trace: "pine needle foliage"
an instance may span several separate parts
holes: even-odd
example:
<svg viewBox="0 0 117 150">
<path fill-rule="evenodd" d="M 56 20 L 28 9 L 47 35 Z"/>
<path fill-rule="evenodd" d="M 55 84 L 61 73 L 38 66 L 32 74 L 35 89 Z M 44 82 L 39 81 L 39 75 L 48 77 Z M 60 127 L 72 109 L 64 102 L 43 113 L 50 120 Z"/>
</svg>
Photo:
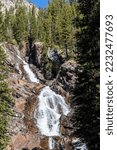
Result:
<svg viewBox="0 0 117 150">
<path fill-rule="evenodd" d="M 1 47 L 0 48 L 0 150 L 4 150 L 5 149 L 7 145 L 9 140 L 8 131 L 8 125 L 10 117 L 11 116 L 13 112 L 12 111 L 12 102 L 11 91 L 8 86 L 8 83 L 6 81 L 9 70 L 7 68 L 5 64 L 5 60 L 6 56 L 4 51 L 3 51 Z"/>
</svg>

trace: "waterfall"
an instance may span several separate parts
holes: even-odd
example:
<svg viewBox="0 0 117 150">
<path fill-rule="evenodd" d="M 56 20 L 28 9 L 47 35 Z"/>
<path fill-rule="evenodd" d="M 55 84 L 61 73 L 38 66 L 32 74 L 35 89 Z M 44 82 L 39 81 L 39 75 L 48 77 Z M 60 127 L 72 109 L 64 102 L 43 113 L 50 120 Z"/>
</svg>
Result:
<svg viewBox="0 0 117 150">
<path fill-rule="evenodd" d="M 53 138 L 51 137 L 56 136 L 60 136 L 60 123 L 61 115 L 67 115 L 69 113 L 69 109 L 66 103 L 65 102 L 64 98 L 60 95 L 55 93 L 55 92 L 51 90 L 49 86 L 47 86 L 43 88 L 41 92 L 38 96 L 38 103 L 37 107 L 35 111 L 34 117 L 35 117 L 37 123 L 37 127 L 41 133 L 41 134 L 49 137 L 49 146 L 50 150 L 53 150 L 55 145 L 55 142 Z M 17 55 L 18 58 L 22 61 L 23 65 L 23 67 L 31 82 L 39 83 L 39 81 L 36 77 L 35 75 L 30 68 L 28 63 L 27 63 L 21 58 Z"/>
<path fill-rule="evenodd" d="M 49 137 L 49 142 L 48 140 L 49 148 L 50 150 L 54 150 L 55 144 L 56 144 L 53 138 L 52 137 L 56 136 L 60 136 L 61 135 L 60 130 L 60 120 L 62 115 L 68 116 L 66 115 L 69 113 L 69 109 L 67 104 L 66 104 L 64 99 L 61 95 L 57 94 L 53 91 L 51 90 L 49 86 L 47 86 L 43 88 L 41 92 L 38 96 L 38 104 L 34 114 L 35 120 L 36 118 L 36 123 L 37 127 L 41 133 L 41 134 L 46 136 Z M 30 68 L 28 63 L 27 63 L 17 55 L 18 58 L 22 61 L 24 69 L 28 76 L 31 82 L 39 83 L 39 81 L 36 77 L 35 75 Z M 87 150 L 86 144 L 82 143 L 80 140 L 75 140 L 77 141 L 73 141 L 74 149 L 75 150 Z"/>
<path fill-rule="evenodd" d="M 38 97 L 38 104 L 37 108 L 35 112 L 35 117 L 37 121 L 37 126 L 41 132 L 41 134 L 49 137 L 54 136 L 60 136 L 60 120 L 61 114 L 66 115 L 70 112 L 69 111 L 67 104 L 65 102 L 63 97 L 57 94 L 53 91 L 51 90 L 49 86 L 45 86 L 47 87 L 43 88 L 39 96 Z"/>
<path fill-rule="evenodd" d="M 23 67 L 28 76 L 30 81 L 32 82 L 39 83 L 39 81 L 36 77 L 35 75 L 30 68 L 28 63 L 25 62 L 22 58 L 17 55 L 18 58 L 22 61 L 23 65 Z"/>
<path fill-rule="evenodd" d="M 24 63 L 24 70 L 26 71 L 31 82 L 39 83 L 39 81 L 36 77 L 35 75 L 31 70 L 28 64 L 26 63 Z"/>
</svg>

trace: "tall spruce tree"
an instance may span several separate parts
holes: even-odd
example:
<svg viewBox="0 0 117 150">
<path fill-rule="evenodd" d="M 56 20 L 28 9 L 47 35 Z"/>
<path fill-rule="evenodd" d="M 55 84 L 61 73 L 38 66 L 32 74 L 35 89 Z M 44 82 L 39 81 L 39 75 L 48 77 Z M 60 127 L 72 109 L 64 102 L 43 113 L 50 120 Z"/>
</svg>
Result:
<svg viewBox="0 0 117 150">
<path fill-rule="evenodd" d="M 52 44 L 52 36 L 51 27 L 52 21 L 52 17 L 50 13 L 46 12 L 45 14 L 44 25 L 43 23 L 45 34 L 44 43 L 45 41 L 46 45 L 51 46 Z"/>
<path fill-rule="evenodd" d="M 17 42 L 20 43 L 22 41 L 24 41 L 27 36 L 28 32 L 27 34 L 27 21 L 26 8 L 27 7 L 23 6 L 20 5 L 16 10 L 15 19 L 15 23 L 13 29 L 14 36 Z"/>
<path fill-rule="evenodd" d="M 72 12 L 71 7 L 69 3 L 65 3 L 63 6 L 62 11 L 61 9 L 62 22 L 61 20 L 62 24 L 62 34 L 61 32 L 62 39 L 62 43 L 64 49 L 65 47 L 66 57 L 67 59 L 68 55 L 68 49 L 71 49 L 72 45 L 72 36 L 71 38 L 72 32 Z"/>
<path fill-rule="evenodd" d="M 100 115 L 99 100 L 99 72 L 100 64 L 99 66 L 100 61 L 99 60 L 100 56 L 99 43 L 99 28 L 100 24 L 99 22 L 100 18 L 99 9 L 99 0 L 94 0 L 96 1 L 90 0 L 79 0 L 78 3 L 78 9 L 77 11 L 79 15 L 77 19 L 78 20 L 79 20 L 77 24 L 78 32 L 76 37 L 77 39 L 77 43 L 78 57 L 77 61 L 81 66 L 80 70 L 82 70 L 83 71 L 78 71 L 78 83 L 77 81 L 75 92 L 74 91 L 75 96 L 74 101 L 73 101 L 75 105 L 73 119 L 73 124 L 75 128 L 76 129 L 75 134 L 77 134 L 84 138 L 88 144 L 88 149 L 91 150 L 98 150 L 100 149 L 99 142 L 100 120 L 99 122 Z"/>
<path fill-rule="evenodd" d="M 37 24 L 36 11 L 35 6 L 33 6 L 30 11 L 29 14 L 30 30 L 29 33 L 30 31 L 30 35 L 33 41 L 37 40 L 38 38 L 38 30 L 37 26 L 38 28 Z"/>
<path fill-rule="evenodd" d="M 3 25 L 4 31 L 5 41 L 7 41 L 11 42 L 12 41 L 14 37 L 13 36 L 13 31 L 14 21 L 15 17 L 14 12 L 12 8 L 12 7 L 8 10 L 6 10 L 4 18 L 4 27 Z"/>
<path fill-rule="evenodd" d="M 52 44 L 53 46 L 56 42 L 55 29 L 56 24 L 57 16 L 59 12 L 59 6 L 58 8 L 59 5 L 58 0 L 53 0 L 49 5 L 48 7 L 48 11 L 51 15 L 51 21 L 52 19 L 51 24 L 51 28 L 52 40 Z"/>
<path fill-rule="evenodd" d="M 62 46 L 62 25 L 61 18 L 62 20 L 61 12 L 59 12 L 56 18 L 55 31 L 55 33 L 56 43 L 54 43 L 60 47 Z M 61 10 L 60 9 L 60 11 L 61 11 Z"/>
<path fill-rule="evenodd" d="M 40 40 L 41 42 L 44 41 L 44 35 L 45 33 L 43 24 L 44 20 L 44 10 L 41 10 L 38 12 L 37 21 L 38 35 L 39 42 Z"/>
</svg>

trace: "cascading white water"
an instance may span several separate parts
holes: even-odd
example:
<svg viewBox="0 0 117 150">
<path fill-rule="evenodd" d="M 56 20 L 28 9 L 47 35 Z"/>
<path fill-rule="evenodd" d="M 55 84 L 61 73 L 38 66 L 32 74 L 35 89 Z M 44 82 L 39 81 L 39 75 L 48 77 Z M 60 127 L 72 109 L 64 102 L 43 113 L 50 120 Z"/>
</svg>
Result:
<svg viewBox="0 0 117 150">
<path fill-rule="evenodd" d="M 60 95 L 56 94 L 55 92 L 51 90 L 49 86 L 45 86 L 47 87 L 44 87 L 38 97 L 38 104 L 36 109 L 35 112 L 34 116 L 37 122 L 37 126 L 41 133 L 41 134 L 49 137 L 49 142 L 48 140 L 50 150 L 54 150 L 55 144 L 55 142 L 53 138 L 51 137 L 56 136 L 60 136 L 60 119 L 62 114 L 65 115 L 66 115 L 69 113 L 69 109 L 67 104 L 65 102 L 64 98 Z M 28 63 L 27 63 L 17 55 L 17 56 L 23 63 L 24 70 L 25 70 L 28 75 L 29 78 L 31 82 L 39 83 L 39 81 L 36 77 L 35 75 L 31 70 Z M 80 142 L 82 141 L 78 140 L 75 140 L 77 141 L 73 141 L 74 145 L 74 150 L 80 149 L 81 150 L 87 150 L 86 144 Z"/>
<path fill-rule="evenodd" d="M 36 77 L 35 75 L 31 70 L 28 64 L 25 62 L 24 65 L 24 70 L 26 71 L 31 82 L 39 83 L 39 81 Z"/>
<path fill-rule="evenodd" d="M 42 135 L 45 135 L 49 137 L 55 136 L 59 136 L 60 134 L 60 120 L 61 114 L 67 115 L 69 113 L 69 109 L 66 103 L 65 102 L 63 97 L 57 94 L 53 91 L 50 89 L 51 88 L 47 86 L 44 88 L 43 89 L 38 97 L 38 104 L 37 108 L 35 112 L 35 117 L 37 121 L 37 126 L 41 132 Z"/>
<path fill-rule="evenodd" d="M 62 114 L 65 115 L 67 115 L 69 113 L 69 109 L 66 103 L 65 102 L 63 97 L 57 94 L 53 91 L 51 90 L 49 86 L 45 86 L 47 87 L 44 87 L 38 97 L 38 105 L 36 111 L 35 109 L 35 114 L 34 116 L 37 122 L 37 126 L 41 133 L 41 134 L 49 137 L 49 146 L 50 150 L 53 150 L 55 145 L 55 142 L 53 138 L 51 137 L 56 136 L 60 136 L 60 119 Z M 34 82 L 39 83 L 39 81 L 36 77 L 35 75 L 31 70 L 28 63 L 27 63 L 18 56 L 17 56 L 23 63 L 24 70 L 25 70 L 28 75 L 29 78 L 31 82 Z"/>
<path fill-rule="evenodd" d="M 49 137 L 49 146 L 50 150 L 53 150 L 55 147 L 55 142 L 53 138 L 51 137 Z"/>
<path fill-rule="evenodd" d="M 74 150 L 88 150 L 86 144 L 81 142 L 80 140 L 78 141 L 74 144 Z"/>
<path fill-rule="evenodd" d="M 28 63 L 25 62 L 22 58 L 17 55 L 17 56 L 23 63 L 23 67 L 25 71 L 28 75 L 29 78 L 31 82 L 39 83 L 39 81 L 36 77 L 35 75 L 30 68 Z"/>
</svg>

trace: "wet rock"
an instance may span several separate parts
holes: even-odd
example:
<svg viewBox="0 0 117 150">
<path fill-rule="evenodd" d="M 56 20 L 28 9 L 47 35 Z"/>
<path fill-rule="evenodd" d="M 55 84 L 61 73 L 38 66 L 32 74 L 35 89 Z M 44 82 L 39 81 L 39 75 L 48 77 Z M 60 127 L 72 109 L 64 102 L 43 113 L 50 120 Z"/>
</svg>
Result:
<svg viewBox="0 0 117 150">
<path fill-rule="evenodd" d="M 46 138 L 41 138 L 40 145 L 40 147 L 44 149 L 45 150 L 49 150 L 48 139 L 48 137 L 44 137 Z"/>
<path fill-rule="evenodd" d="M 70 121 L 71 116 L 69 115 L 67 116 L 62 116 L 61 119 L 61 134 L 64 136 L 71 136 L 72 135 L 73 127 Z"/>
<path fill-rule="evenodd" d="M 36 95 L 40 95 L 39 94 L 42 88 L 44 88 L 44 85 L 38 84 L 40 85 L 35 86 L 34 89 Z"/>
<path fill-rule="evenodd" d="M 30 67 L 35 74 L 38 79 L 43 83 L 45 83 L 45 79 L 43 74 L 41 70 L 39 70 L 41 69 L 43 68 L 40 68 L 40 69 L 39 68 L 32 64 L 30 64 Z"/>
<path fill-rule="evenodd" d="M 52 62 L 53 63 L 57 63 L 55 64 L 61 65 L 63 63 L 63 59 L 62 59 L 61 55 L 59 55 L 56 49 L 52 48 L 53 49 L 49 48 L 48 47 L 48 52 L 47 53 L 48 57 Z"/>
<path fill-rule="evenodd" d="M 52 48 L 53 49 L 49 48 L 48 47 L 48 52 L 47 53 L 48 59 L 51 61 L 49 63 L 51 64 L 51 68 L 52 78 L 55 78 L 57 75 L 60 67 L 63 63 L 64 62 L 62 57 L 60 56 L 62 55 L 59 55 L 56 49 Z"/>
</svg>

